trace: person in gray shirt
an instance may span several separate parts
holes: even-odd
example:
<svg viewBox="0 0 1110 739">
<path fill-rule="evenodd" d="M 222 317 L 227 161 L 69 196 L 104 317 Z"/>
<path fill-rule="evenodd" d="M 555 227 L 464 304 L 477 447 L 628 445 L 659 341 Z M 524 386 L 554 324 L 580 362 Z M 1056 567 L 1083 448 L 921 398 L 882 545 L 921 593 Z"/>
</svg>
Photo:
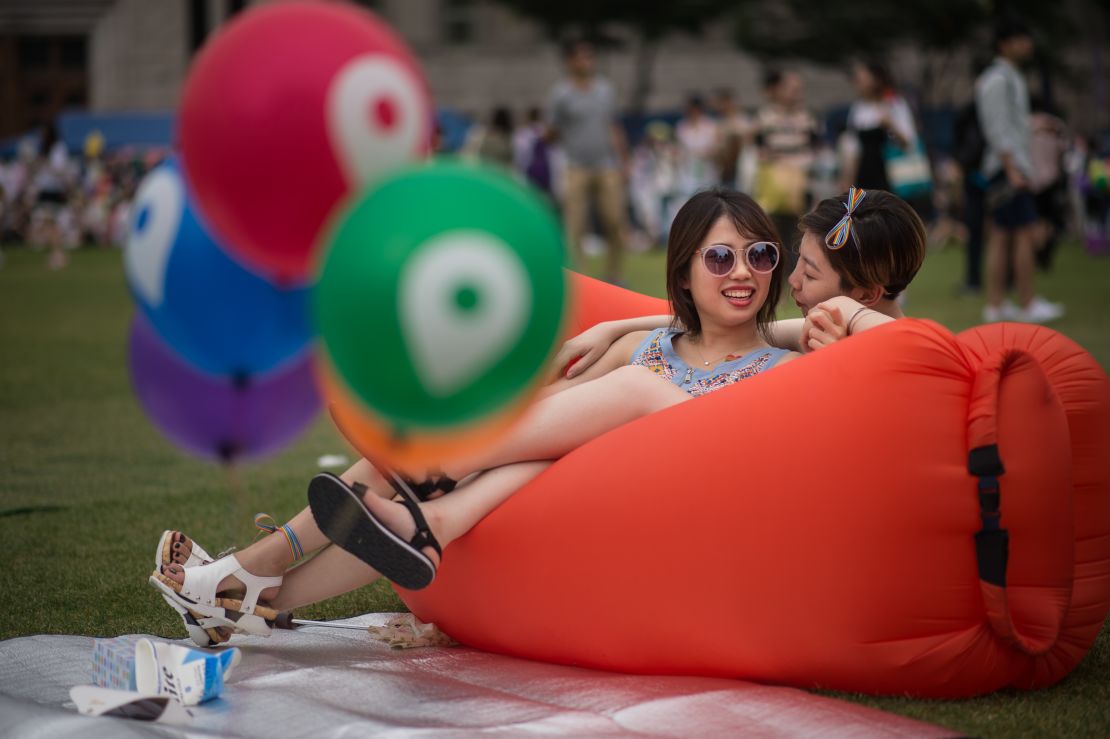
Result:
<svg viewBox="0 0 1110 739">
<path fill-rule="evenodd" d="M 1015 320 L 1042 324 L 1063 316 L 1063 306 L 1036 296 L 1034 283 L 1037 213 L 1035 200 L 1030 188 L 1032 172 L 1029 92 L 1019 66 L 1031 59 L 1034 48 L 1031 31 L 1018 21 L 1008 19 L 1000 22 L 995 33 L 996 59 L 976 81 L 976 107 L 986 146 L 981 172 L 988 181 L 986 200 L 990 222 L 986 267 L 986 305 L 983 311 L 983 321 Z M 1012 254 L 1016 292 L 1020 306 L 1004 301 L 1008 257 Z"/>
<path fill-rule="evenodd" d="M 595 203 L 608 245 L 605 279 L 620 284 L 625 235 L 626 194 L 623 171 L 627 160 L 627 147 L 623 133 L 617 121 L 617 103 L 615 90 L 609 81 L 597 75 L 594 48 L 588 41 L 578 40 L 564 46 L 564 60 L 568 76 L 557 83 L 550 94 L 548 116 L 552 136 L 560 141 L 566 160 L 563 206 L 567 236 L 580 269 L 582 260 L 582 241 L 591 201 Z"/>
</svg>

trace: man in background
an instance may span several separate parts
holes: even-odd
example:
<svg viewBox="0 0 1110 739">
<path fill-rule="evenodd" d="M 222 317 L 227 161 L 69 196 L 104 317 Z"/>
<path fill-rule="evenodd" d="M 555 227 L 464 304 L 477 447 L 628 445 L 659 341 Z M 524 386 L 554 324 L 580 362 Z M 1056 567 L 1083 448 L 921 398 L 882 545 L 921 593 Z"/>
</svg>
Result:
<svg viewBox="0 0 1110 739">
<path fill-rule="evenodd" d="M 983 311 L 983 321 L 1013 320 L 1042 323 L 1057 319 L 1065 313 L 1063 306 L 1043 299 L 1035 294 L 1034 254 L 1036 244 L 1038 213 L 1031 187 L 1032 169 L 1029 89 L 1020 68 L 1033 57 L 1034 46 L 1031 31 L 1015 19 L 1005 19 L 998 24 L 995 33 L 995 60 L 976 81 L 976 108 L 986 147 L 981 171 L 988 182 L 985 199 L 989 229 L 986 254 L 986 304 Z M 1004 301 L 1008 266 L 1011 262 L 1018 305 Z"/>
<path fill-rule="evenodd" d="M 583 40 L 576 40 L 564 46 L 564 59 L 567 76 L 552 89 L 549 104 L 549 120 L 553 135 L 559 138 L 566 161 L 563 207 L 567 234 L 580 269 L 582 261 L 582 241 L 591 205 L 595 206 L 607 243 L 605 279 L 615 284 L 621 283 L 625 233 L 626 200 L 624 174 L 627 157 L 627 146 L 623 132 L 618 123 L 616 94 L 610 82 L 596 74 L 596 59 L 593 45 Z"/>
</svg>

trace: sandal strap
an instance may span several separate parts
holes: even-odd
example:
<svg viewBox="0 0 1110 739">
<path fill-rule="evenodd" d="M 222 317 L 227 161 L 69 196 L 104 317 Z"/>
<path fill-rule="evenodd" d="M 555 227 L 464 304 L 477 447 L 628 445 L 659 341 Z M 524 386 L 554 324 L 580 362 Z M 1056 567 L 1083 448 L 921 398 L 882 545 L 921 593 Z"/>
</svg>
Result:
<svg viewBox="0 0 1110 739">
<path fill-rule="evenodd" d="M 402 477 L 421 501 L 427 501 L 430 496 L 437 492 L 442 492 L 445 494 L 452 492 L 458 485 L 457 481 L 445 475 L 440 474 L 433 477 L 431 476 L 421 482 L 417 483 L 407 477 L 403 476 Z"/>
<path fill-rule="evenodd" d="M 416 531 L 413 537 L 409 540 L 410 545 L 418 549 L 428 546 L 432 547 L 441 558 L 442 556 L 442 547 L 432 533 L 419 505 L 416 492 L 408 485 L 408 481 L 402 476 L 395 472 L 389 471 L 394 479 L 390 482 L 398 492 L 397 501 L 406 507 L 416 526 Z M 368 488 L 364 484 L 356 482 L 351 485 L 351 489 L 361 497 L 367 492 Z"/>
<path fill-rule="evenodd" d="M 263 590 L 270 587 L 279 587 L 283 580 L 283 576 L 269 577 L 262 577 L 254 575 L 241 566 L 234 554 L 205 565 L 185 568 L 185 579 L 181 586 L 180 593 L 193 600 L 208 605 L 214 605 L 218 596 L 217 590 L 219 582 L 225 577 L 232 575 L 242 582 L 246 590 L 242 603 L 242 613 L 252 614 Z"/>
<path fill-rule="evenodd" d="M 442 474 L 431 476 L 420 482 L 416 482 L 410 478 L 370 458 L 364 458 L 387 480 L 396 492 L 403 497 L 414 496 L 421 502 L 426 502 L 431 495 L 437 492 L 450 493 L 457 487 L 459 481 Z M 398 484 L 402 483 L 409 489 L 405 492 Z"/>
</svg>

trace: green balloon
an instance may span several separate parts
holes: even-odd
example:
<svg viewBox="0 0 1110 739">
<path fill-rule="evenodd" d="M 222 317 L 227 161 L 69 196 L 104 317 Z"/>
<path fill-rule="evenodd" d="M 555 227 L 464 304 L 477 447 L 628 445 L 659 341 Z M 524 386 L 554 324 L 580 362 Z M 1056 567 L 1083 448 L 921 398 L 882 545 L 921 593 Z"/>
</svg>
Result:
<svg viewBox="0 0 1110 739">
<path fill-rule="evenodd" d="M 566 301 L 565 252 L 559 223 L 550 205 L 530 188 L 491 168 L 454 162 L 439 162 L 401 170 L 360 195 L 336 220 L 327 239 L 320 278 L 313 292 L 314 314 L 324 345 L 340 378 L 367 408 L 398 431 L 443 430 L 479 421 L 518 402 L 543 373 L 560 337 Z"/>
</svg>

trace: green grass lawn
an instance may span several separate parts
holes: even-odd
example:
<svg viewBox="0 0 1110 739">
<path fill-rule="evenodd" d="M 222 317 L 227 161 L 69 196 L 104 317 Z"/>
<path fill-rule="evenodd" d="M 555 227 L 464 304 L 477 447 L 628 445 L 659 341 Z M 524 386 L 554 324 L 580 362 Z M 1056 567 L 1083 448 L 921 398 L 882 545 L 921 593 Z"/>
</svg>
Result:
<svg viewBox="0 0 1110 739">
<path fill-rule="evenodd" d="M 131 309 L 117 251 L 76 252 L 70 267 L 58 273 L 46 270 L 45 255 L 14 249 L 0 270 L 0 629 L 0 639 L 37 633 L 108 635 L 142 632 L 178 638 L 184 634 L 178 619 L 146 583 L 158 537 L 165 527 L 181 528 L 215 552 L 231 544 L 248 545 L 253 535 L 252 514 L 265 510 L 281 521 L 304 506 L 306 483 L 320 455 L 348 450 L 322 417 L 294 446 L 266 462 L 231 471 L 189 459 L 164 440 L 143 416 L 131 392 L 125 366 L 125 340 Z M 1056 687 L 1029 694 L 1002 693 L 966 701 L 924 701 L 900 698 L 842 697 L 947 726 L 975 736 L 1110 734 L 1110 639 L 1105 628 L 1091 652 L 1073 674 Z M 1063 249 L 1056 273 L 1040 280 L 1040 292 L 1068 305 L 1068 316 L 1055 326 L 1091 351 L 1103 367 L 1110 367 L 1110 259 L 1093 259 L 1074 247 Z M 981 301 L 954 294 L 961 270 L 960 253 L 931 253 L 909 296 L 908 313 L 938 320 L 956 331 L 978 323 Z M 336 618 L 368 612 L 404 610 L 402 603 L 381 583 L 302 612 L 306 618 Z M 630 258 L 627 278 L 632 289 L 662 295 L 663 258 L 657 252 Z"/>
</svg>

